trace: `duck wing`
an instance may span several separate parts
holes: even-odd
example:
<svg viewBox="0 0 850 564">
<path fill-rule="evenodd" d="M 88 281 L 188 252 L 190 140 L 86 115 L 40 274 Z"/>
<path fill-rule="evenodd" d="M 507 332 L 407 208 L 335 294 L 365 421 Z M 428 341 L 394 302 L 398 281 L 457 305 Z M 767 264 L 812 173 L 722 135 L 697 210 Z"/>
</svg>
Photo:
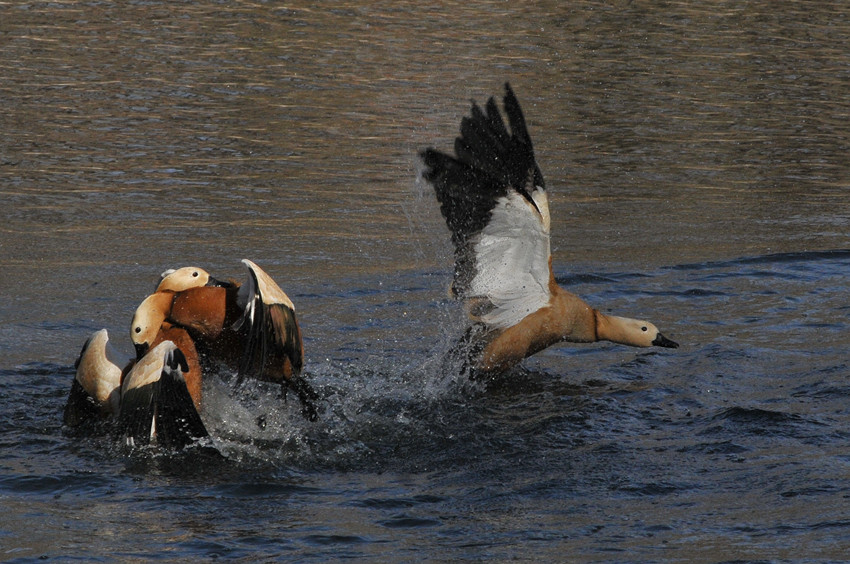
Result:
<svg viewBox="0 0 850 564">
<path fill-rule="evenodd" d="M 101 329 L 90 336 L 83 346 L 75 364 L 75 376 L 63 415 L 64 423 L 70 427 L 75 427 L 91 421 L 100 421 L 106 416 L 117 414 L 122 370 L 114 361 L 115 355 L 110 346 L 107 329 Z"/>
<path fill-rule="evenodd" d="M 249 375 L 274 381 L 300 374 L 303 364 L 303 346 L 300 329 L 295 314 L 294 304 L 270 276 L 252 261 L 245 259 L 241 261 L 247 266 L 249 273 L 248 279 L 239 287 L 238 304 L 244 313 L 235 326 L 236 330 L 243 332 L 245 345 L 239 370 L 240 378 Z"/>
<path fill-rule="evenodd" d="M 318 396 L 300 375 L 303 367 L 303 345 L 300 328 L 296 318 L 294 304 L 272 278 L 251 260 L 243 259 L 249 271 L 248 280 L 239 288 L 238 303 L 244 314 L 234 327 L 243 334 L 244 349 L 239 368 L 239 380 L 247 376 L 266 380 L 279 381 L 296 392 L 302 405 L 302 414 L 311 421 L 318 417 L 314 402 Z"/>
<path fill-rule="evenodd" d="M 191 396 L 187 390 L 184 374 L 190 370 L 185 357 L 172 341 L 164 341 L 153 348 L 135 364 L 125 378 L 122 388 L 121 406 L 116 433 L 130 446 L 148 445 L 155 436 L 157 443 L 166 448 L 180 448 L 208 434 L 200 419 Z"/>
<path fill-rule="evenodd" d="M 452 290 L 455 296 L 466 301 L 471 318 L 492 328 L 509 328 L 527 315 L 547 305 L 550 297 L 550 218 L 544 179 L 535 159 L 532 144 L 519 103 L 510 87 L 507 83 L 503 103 L 510 130 L 505 124 L 494 99 L 490 97 L 483 111 L 473 102 L 471 115 L 461 121 L 461 136 L 455 140 L 455 157 L 430 148 L 421 154 L 426 168 L 422 177 L 433 185 L 455 247 L 455 269 Z"/>
<path fill-rule="evenodd" d="M 149 351 L 140 359 L 133 366 L 126 376 L 122 384 L 121 401 L 116 432 L 117 436 L 130 446 L 140 446 L 149 444 L 155 432 L 153 425 L 155 410 L 156 384 L 162 372 L 163 348 L 171 343 L 162 343 Z"/>
<path fill-rule="evenodd" d="M 190 369 L 186 358 L 178 347 L 166 353 L 158 386 L 156 402 L 155 424 L 158 444 L 169 449 L 181 449 L 194 443 L 200 438 L 209 436 L 187 387 L 185 375 Z"/>
</svg>

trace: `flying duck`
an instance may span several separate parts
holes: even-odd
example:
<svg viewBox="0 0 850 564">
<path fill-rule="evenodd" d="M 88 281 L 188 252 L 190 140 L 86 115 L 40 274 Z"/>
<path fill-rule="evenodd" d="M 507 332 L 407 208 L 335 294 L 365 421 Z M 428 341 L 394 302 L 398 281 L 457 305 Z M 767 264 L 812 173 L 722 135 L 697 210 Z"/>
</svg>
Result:
<svg viewBox="0 0 850 564">
<path fill-rule="evenodd" d="M 303 345 L 293 303 L 268 274 L 250 260 L 244 259 L 249 274 L 244 283 L 218 282 L 202 270 L 189 267 L 165 272 L 156 292 L 145 299 L 137 309 L 131 325 L 131 338 L 140 358 L 157 342 L 159 333 L 165 326 L 185 330 L 197 348 L 204 372 L 214 370 L 217 364 L 223 363 L 237 369 L 239 380 L 249 377 L 280 383 L 295 390 L 302 404 L 302 412 L 309 420 L 316 420 L 317 413 L 313 402 L 318 396 L 300 375 L 303 365 Z"/>
<path fill-rule="evenodd" d="M 510 131 L 505 124 L 494 99 L 489 99 L 484 110 L 473 102 L 471 116 L 462 118 L 454 156 L 429 148 L 421 153 L 425 166 L 422 177 L 433 186 L 454 245 L 455 263 L 452 293 L 465 304 L 471 325 L 461 343 L 465 350 L 467 365 L 475 375 L 494 375 L 508 370 L 529 356 L 559 342 L 587 343 L 604 340 L 637 347 L 656 346 L 674 348 L 679 345 L 666 337 L 651 322 L 604 314 L 557 284 L 552 270 L 550 246 L 550 213 L 543 175 L 535 160 L 532 144 L 519 103 L 510 86 L 506 83 L 503 104 Z"/>
</svg>

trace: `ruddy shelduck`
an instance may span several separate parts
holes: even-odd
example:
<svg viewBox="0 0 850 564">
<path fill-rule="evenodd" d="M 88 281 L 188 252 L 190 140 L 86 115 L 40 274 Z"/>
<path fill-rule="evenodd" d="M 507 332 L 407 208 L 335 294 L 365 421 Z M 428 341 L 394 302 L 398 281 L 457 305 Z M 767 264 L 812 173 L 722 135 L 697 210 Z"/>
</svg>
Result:
<svg viewBox="0 0 850 564">
<path fill-rule="evenodd" d="M 503 104 L 510 128 L 509 132 L 493 98 L 489 98 L 484 111 L 473 102 L 470 116 L 462 119 L 454 156 L 429 148 L 420 154 L 426 167 L 422 177 L 433 186 L 455 247 L 455 265 L 452 289 L 454 296 L 464 301 L 472 324 L 462 342 L 469 365 L 475 375 L 491 375 L 506 371 L 531 355 L 559 342 L 587 343 L 604 340 L 637 347 L 656 346 L 674 348 L 679 345 L 666 337 L 650 322 L 604 314 L 557 284 L 553 273 L 550 246 L 550 213 L 543 175 L 535 160 L 532 144 L 519 103 L 510 86 L 506 83 Z"/>
<path fill-rule="evenodd" d="M 183 378 L 188 392 L 193 401 L 195 410 L 200 412 L 202 400 L 202 386 L 203 374 L 198 353 L 194 341 L 186 329 L 167 322 L 163 322 L 157 335 L 151 344 L 151 350 L 164 341 L 170 341 L 177 347 L 183 356 L 184 362 Z"/>
<path fill-rule="evenodd" d="M 141 367 L 151 367 L 152 357 L 147 357 L 148 350 L 167 340 L 180 350 L 181 366 L 186 366 L 186 370 L 181 372 L 180 380 L 192 402 L 184 406 L 187 412 L 174 416 L 184 419 L 194 419 L 200 409 L 202 375 L 197 351 L 191 338 L 185 329 L 163 322 L 149 347 L 144 350 L 137 350 L 136 358 L 124 363 L 117 360 L 117 355 L 111 346 L 107 330 L 103 329 L 92 334 L 84 345 L 75 365 L 75 376 L 64 412 L 64 423 L 73 428 L 110 419 L 122 419 L 125 427 L 129 424 L 127 402 L 122 390 L 135 387 L 123 388 L 121 383 L 126 383 L 127 376 L 136 367 L 136 379 Z M 173 289 L 183 289 L 218 282 L 200 268 L 186 268 L 179 271 L 168 271 L 171 275 L 166 284 Z M 125 410 L 121 417 L 122 405 Z"/>
<path fill-rule="evenodd" d="M 131 326 L 131 337 L 139 355 L 143 355 L 156 341 L 164 325 L 185 330 L 197 348 L 204 374 L 214 370 L 217 364 L 223 363 L 237 370 L 239 379 L 250 377 L 276 382 L 293 389 L 299 397 L 305 417 L 313 421 L 317 415 L 313 402 L 318 396 L 300 375 L 303 365 L 303 342 L 293 303 L 268 274 L 250 260 L 244 259 L 249 274 L 243 284 L 216 281 L 202 271 L 197 277 L 193 273 L 201 269 L 185 268 L 165 272 L 156 292 L 145 299 L 136 311 Z"/>
</svg>

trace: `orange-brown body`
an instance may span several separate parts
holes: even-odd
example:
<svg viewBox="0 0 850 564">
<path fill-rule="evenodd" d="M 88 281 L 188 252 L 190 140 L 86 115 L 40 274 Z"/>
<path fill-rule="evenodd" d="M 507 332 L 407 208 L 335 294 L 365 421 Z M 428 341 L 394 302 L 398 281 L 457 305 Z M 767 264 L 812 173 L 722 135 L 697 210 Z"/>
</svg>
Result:
<svg viewBox="0 0 850 564">
<path fill-rule="evenodd" d="M 136 310 L 131 327 L 131 336 L 140 358 L 151 347 L 154 340 L 168 339 L 157 334 L 161 331 L 180 329 L 174 340 L 179 349 L 192 347 L 192 351 L 187 355 L 196 358 L 202 375 L 216 372 L 223 365 L 236 370 L 239 380 L 248 377 L 276 382 L 295 389 L 309 419 L 315 419 L 316 411 L 312 403 L 316 394 L 300 377 L 303 361 L 303 342 L 292 302 L 267 273 L 251 261 L 244 259 L 249 271 L 248 279 L 241 285 L 237 283 L 194 285 L 210 278 L 199 269 L 191 267 L 167 271 L 157 291 L 145 299 Z"/>
<path fill-rule="evenodd" d="M 190 329 L 199 336 L 212 341 L 216 340 L 236 322 L 241 314 L 236 302 L 238 288 L 210 287 L 205 286 L 185 290 L 175 294 L 168 314 L 166 318 L 174 323 Z"/>
<path fill-rule="evenodd" d="M 549 285 L 552 296 L 549 305 L 530 314 L 517 324 L 495 333 L 484 348 L 477 363 L 476 370 L 482 373 L 490 373 L 501 372 L 514 366 L 526 358 L 556 343 L 565 341 L 582 343 L 593 342 L 599 339 L 597 318 L 601 315 L 580 298 L 561 288 L 552 280 Z"/>
<path fill-rule="evenodd" d="M 651 346 L 659 334 L 653 325 L 639 320 L 606 315 L 591 307 L 582 299 L 560 287 L 555 281 L 550 259 L 550 272 L 549 289 L 551 296 L 548 305 L 528 315 L 518 323 L 506 329 L 495 331 L 486 337 L 487 342 L 475 366 L 477 373 L 490 374 L 502 372 L 511 368 L 530 356 L 559 342 L 590 343 L 604 340 L 635 346 Z"/>
<path fill-rule="evenodd" d="M 186 387 L 198 411 L 201 407 L 202 395 L 202 371 L 199 356 L 193 340 L 187 331 L 181 327 L 175 326 L 168 322 L 164 322 L 151 345 L 151 349 L 163 341 L 172 341 L 185 356 L 189 369 L 184 375 Z"/>
<path fill-rule="evenodd" d="M 202 286 L 175 292 L 169 290 L 159 291 L 147 298 L 143 308 L 146 314 L 144 327 L 134 321 L 134 329 L 137 333 L 150 331 L 149 326 L 177 327 L 183 328 L 185 334 L 180 337 L 192 341 L 202 366 L 212 370 L 214 365 L 223 363 L 236 368 L 244 359 L 246 343 L 244 336 L 235 328 L 243 314 L 238 304 L 239 285 L 234 284 L 227 287 Z M 301 370 L 300 362 L 303 357 L 303 345 L 298 324 L 289 305 L 281 303 L 268 304 L 267 328 L 262 328 L 263 333 L 288 336 L 289 349 L 270 345 L 261 352 L 265 354 L 262 367 L 257 367 L 262 379 L 273 381 L 289 380 Z"/>
</svg>

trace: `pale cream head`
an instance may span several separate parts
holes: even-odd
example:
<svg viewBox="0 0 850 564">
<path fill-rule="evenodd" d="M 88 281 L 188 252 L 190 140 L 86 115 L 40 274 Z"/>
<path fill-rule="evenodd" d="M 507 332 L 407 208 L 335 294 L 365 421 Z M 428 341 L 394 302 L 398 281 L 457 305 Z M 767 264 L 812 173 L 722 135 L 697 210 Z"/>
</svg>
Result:
<svg viewBox="0 0 850 564">
<path fill-rule="evenodd" d="M 130 330 L 131 339 L 139 352 L 139 346 L 150 346 L 158 333 L 169 312 L 174 296 L 174 292 L 157 292 L 147 297 L 138 307 L 133 317 Z"/>
<path fill-rule="evenodd" d="M 648 321 L 615 316 L 604 316 L 604 322 L 598 326 L 599 338 L 626 345 L 641 347 L 659 346 L 669 348 L 677 348 L 678 344 L 665 337 L 656 326 Z"/>
<path fill-rule="evenodd" d="M 163 272 L 161 276 L 161 280 L 156 290 L 158 292 L 168 290 L 175 292 L 183 291 L 191 288 L 200 287 L 207 285 L 210 279 L 209 273 L 202 269 L 195 267 L 184 267 L 177 269 L 170 269 Z"/>
<path fill-rule="evenodd" d="M 623 318 L 619 318 L 623 321 L 623 325 L 626 330 L 632 345 L 646 347 L 653 346 L 653 342 L 660 332 L 656 326 L 648 321 L 635 319 Z"/>
</svg>

